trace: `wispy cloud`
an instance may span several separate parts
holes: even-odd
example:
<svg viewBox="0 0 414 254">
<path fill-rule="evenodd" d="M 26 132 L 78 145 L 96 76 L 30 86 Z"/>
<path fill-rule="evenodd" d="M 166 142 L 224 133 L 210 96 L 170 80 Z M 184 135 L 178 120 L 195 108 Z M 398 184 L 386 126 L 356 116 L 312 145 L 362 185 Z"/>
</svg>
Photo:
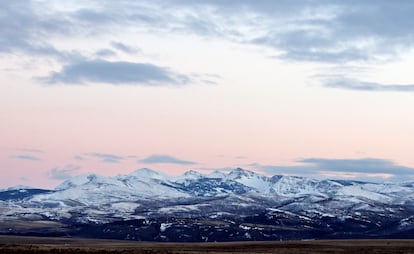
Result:
<svg viewBox="0 0 414 254">
<path fill-rule="evenodd" d="M 13 158 L 15 158 L 23 160 L 37 161 L 41 161 L 42 159 L 38 157 L 30 155 L 18 155 Z"/>
<path fill-rule="evenodd" d="M 414 24 L 414 19 L 411 13 L 414 9 L 414 3 L 400 0 L 391 2 L 384 0 L 377 1 L 374 7 L 370 1 L 305 1 L 239 1 L 230 5 L 222 1 L 208 1 L 200 4 L 216 6 L 215 13 L 219 13 L 222 18 L 225 14 L 230 19 L 236 19 L 235 14 L 239 13 L 238 23 L 234 22 L 227 24 L 239 24 L 235 27 L 227 27 L 235 33 L 237 39 L 255 44 L 271 47 L 281 51 L 280 58 L 302 61 L 340 62 L 357 61 L 375 61 L 389 58 L 399 54 L 401 48 L 414 47 L 414 37 L 408 24 Z M 252 29 L 241 30 L 237 28 L 242 24 Z M 218 19 L 207 19 L 211 22 Z M 241 20 L 248 20 L 249 24 Z"/>
<path fill-rule="evenodd" d="M 108 49 L 100 49 L 98 50 L 93 54 L 99 58 L 102 58 L 115 56 L 117 55 L 115 51 Z"/>
<path fill-rule="evenodd" d="M 370 82 L 362 81 L 355 79 L 351 79 L 339 76 L 335 77 L 329 77 L 322 80 L 323 86 L 331 88 L 336 88 L 343 89 L 360 91 L 383 92 L 414 92 L 414 84 L 383 84 L 375 82 Z"/>
<path fill-rule="evenodd" d="M 374 158 L 354 159 L 335 159 L 313 158 L 309 158 L 298 161 L 299 162 L 312 165 L 312 166 L 321 170 L 341 172 L 369 173 L 381 174 L 404 175 L 414 175 L 414 168 L 411 168 L 398 165 L 393 162 L 389 160 L 379 159 Z"/>
<path fill-rule="evenodd" d="M 75 160 L 81 161 L 85 159 L 83 156 L 79 155 L 76 155 L 72 158 Z"/>
<path fill-rule="evenodd" d="M 60 168 L 52 168 L 49 173 L 51 179 L 60 180 L 65 180 L 71 178 L 73 173 L 79 170 L 80 168 L 79 166 L 73 165 L 67 165 L 67 166 Z"/>
<path fill-rule="evenodd" d="M 386 59 L 400 54 L 401 50 L 414 47 L 414 36 L 411 30 L 414 19 L 413 15 L 414 3 L 410 1 L 398 0 L 377 0 L 374 5 L 369 1 L 309 1 L 305 0 L 293 1 L 267 1 L 263 0 L 253 1 L 243 0 L 230 2 L 224 1 L 208 0 L 204 1 L 160 0 L 158 1 L 89 1 L 87 6 L 80 4 L 76 9 L 68 11 L 62 10 L 53 10 L 45 3 L 34 1 L 1 1 L 0 6 L 2 13 L 0 17 L 0 29 L 3 34 L 0 45 L 0 52 L 8 52 L 16 50 L 33 54 L 52 55 L 63 55 L 49 41 L 50 36 L 65 36 L 69 33 L 90 35 L 106 33 L 108 29 L 120 31 L 130 27 L 135 27 L 148 32 L 189 33 L 204 37 L 214 37 L 242 43 L 248 43 L 273 48 L 280 52 L 280 58 L 304 61 L 338 62 L 376 60 Z M 114 48 L 125 53 L 133 53 L 133 47 L 119 41 L 111 43 Z"/>
<path fill-rule="evenodd" d="M 414 4 L 408 1 L 399 0 L 395 1 L 379 0 L 374 7 L 370 1 L 309 1 L 305 0 L 293 1 L 267 1 L 263 0 L 253 1 L 243 0 L 234 2 L 210 0 L 204 1 L 191 1 L 173 0 L 171 1 L 160 1 L 145 5 L 145 13 L 141 12 L 134 21 L 153 30 L 163 30 L 196 34 L 205 37 L 216 37 L 242 43 L 248 43 L 276 49 L 279 53 L 278 58 L 300 61 L 337 62 L 368 61 L 382 61 L 399 55 L 402 49 L 412 48 L 414 44 L 414 38 L 409 25 L 414 23 L 412 12 L 414 8 Z M 163 4 L 163 9 L 156 8 L 159 3 Z M 150 19 L 150 15 L 159 19 Z"/>
<path fill-rule="evenodd" d="M 351 178 L 375 180 L 377 181 L 386 179 L 391 180 L 414 179 L 414 168 L 407 167 L 399 165 L 389 160 L 372 158 L 352 159 L 336 159 L 314 158 L 308 158 L 297 161 L 300 165 L 291 166 L 269 165 L 264 165 L 256 163 L 248 165 L 269 174 L 277 174 L 300 175 L 312 177 L 318 177 Z"/>
<path fill-rule="evenodd" d="M 48 6 L 40 2 L 26 1 L 1 1 L 0 6 L 0 30 L 2 35 L 0 39 L 0 53 L 7 53 L 18 52 L 31 55 L 37 55 L 62 59 L 67 57 L 67 52 L 62 52 L 55 48 L 46 38 L 55 35 L 61 35 L 71 30 L 72 24 L 66 17 L 67 15 L 54 11 L 48 12 Z"/>
<path fill-rule="evenodd" d="M 113 155 L 115 154 L 99 153 L 87 153 L 89 154 L 85 154 L 85 155 L 101 159 L 102 162 L 109 163 L 119 163 L 126 158 L 122 157 L 124 156 Z"/>
<path fill-rule="evenodd" d="M 173 85 L 177 86 L 187 84 L 190 80 L 187 76 L 175 73 L 164 67 L 160 67 L 152 64 L 117 61 L 112 62 L 104 60 L 84 60 L 71 63 L 63 67 L 61 71 L 52 73 L 48 76 L 40 79 L 50 84 L 55 84 L 59 83 L 64 84 L 76 84 L 99 83 L 106 83 L 116 85 L 125 85 L 123 84 L 137 85 L 156 86 Z"/>
<path fill-rule="evenodd" d="M 140 52 L 141 50 L 138 48 L 131 46 L 125 44 L 121 42 L 117 42 L 113 41 L 112 43 L 111 41 L 111 46 L 116 49 L 125 53 L 131 54 L 135 54 Z"/>
<path fill-rule="evenodd" d="M 192 165 L 197 164 L 196 162 L 183 160 L 167 155 L 152 155 L 148 157 L 138 161 L 138 162 L 148 164 L 173 164 L 188 165 Z"/>
<path fill-rule="evenodd" d="M 376 1 L 375 7 L 370 1 L 311 1 L 305 0 L 293 1 L 254 1 L 242 0 L 233 2 L 211 0 L 201 1 L 164 0 L 150 1 L 89 1 L 87 5 L 79 2 L 77 8 L 55 9 L 45 2 L 29 1 L 1 1 L 0 6 L 0 54 L 22 54 L 30 57 L 39 56 L 56 60 L 62 65 L 61 70 L 53 72 L 39 80 L 52 84 L 74 84 L 107 83 L 116 85 L 179 86 L 193 81 L 191 75 L 177 73 L 168 68 L 149 63 L 133 62 L 121 58 L 117 53 L 135 54 L 140 52 L 140 48 L 121 40 L 104 41 L 112 48 L 98 50 L 92 55 L 98 59 L 91 58 L 81 46 L 68 49 L 53 43 L 53 38 L 65 38 L 69 36 L 86 36 L 105 35 L 108 30 L 120 32 L 136 29 L 135 31 L 162 34 L 188 34 L 253 45 L 274 49 L 275 57 L 286 60 L 338 63 L 359 62 L 381 62 L 398 59 L 401 53 L 414 48 L 414 35 L 411 30 L 414 19 L 414 3 L 410 1 L 398 0 L 393 1 L 383 0 Z M 414 91 L 413 85 L 384 84 L 345 79 L 331 82 L 325 86 L 348 89 L 370 91 Z M 202 78 L 199 83 L 212 84 L 216 83 L 214 79 Z M 114 57 L 118 61 L 110 61 L 99 58 Z"/>
</svg>

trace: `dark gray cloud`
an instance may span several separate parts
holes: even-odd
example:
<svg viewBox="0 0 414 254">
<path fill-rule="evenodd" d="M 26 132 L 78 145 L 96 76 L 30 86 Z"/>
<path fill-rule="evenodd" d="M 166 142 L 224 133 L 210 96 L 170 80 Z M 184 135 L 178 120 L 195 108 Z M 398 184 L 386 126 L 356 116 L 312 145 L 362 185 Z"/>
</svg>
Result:
<svg viewBox="0 0 414 254">
<path fill-rule="evenodd" d="M 102 153 L 87 153 L 89 154 L 85 154 L 85 155 L 101 159 L 102 162 L 109 163 L 119 163 L 126 158 L 124 158 L 124 157 L 112 154 Z"/>
<path fill-rule="evenodd" d="M 359 177 L 364 179 L 379 180 L 385 180 L 378 175 L 390 175 L 389 180 L 414 179 L 414 168 L 407 167 L 399 165 L 389 160 L 372 158 L 352 159 L 336 159 L 314 158 L 305 158 L 307 159 L 297 160 L 303 165 L 291 166 L 263 165 L 256 163 L 250 164 L 250 166 L 271 174 L 279 174 L 302 175 L 310 177 L 321 177 L 322 174 L 329 172 L 337 173 L 347 175 L 355 174 Z"/>
<path fill-rule="evenodd" d="M 64 66 L 61 71 L 52 73 L 48 76 L 39 79 L 50 84 L 55 84 L 59 83 L 64 84 L 106 83 L 117 85 L 127 84 L 160 86 L 163 85 L 182 85 L 187 84 L 190 80 L 187 76 L 174 73 L 167 68 L 145 63 L 138 63 L 121 61 L 91 60 L 84 60 L 80 61 L 77 61 Z"/>
<path fill-rule="evenodd" d="M 23 154 L 25 155 L 18 155 L 13 158 L 15 158 L 24 160 L 37 161 L 41 161 L 42 159 L 38 157 L 30 155 Z"/>
<path fill-rule="evenodd" d="M 57 167 L 50 170 L 49 175 L 51 179 L 60 180 L 65 180 L 71 178 L 73 173 L 79 170 L 80 168 L 79 166 L 73 165 L 68 165 L 66 166 L 61 168 L 57 168 Z"/>
<path fill-rule="evenodd" d="M 331 88 L 337 88 L 351 90 L 365 91 L 392 92 L 414 92 L 414 84 L 382 84 L 374 82 L 370 82 L 360 81 L 355 79 L 351 79 L 343 77 L 335 77 L 322 80 L 323 86 Z"/>
<path fill-rule="evenodd" d="M 148 164 L 172 164 L 189 165 L 193 165 L 198 163 L 195 162 L 178 159 L 174 157 L 167 155 L 152 155 L 148 157 L 138 161 L 138 162 Z"/>
</svg>

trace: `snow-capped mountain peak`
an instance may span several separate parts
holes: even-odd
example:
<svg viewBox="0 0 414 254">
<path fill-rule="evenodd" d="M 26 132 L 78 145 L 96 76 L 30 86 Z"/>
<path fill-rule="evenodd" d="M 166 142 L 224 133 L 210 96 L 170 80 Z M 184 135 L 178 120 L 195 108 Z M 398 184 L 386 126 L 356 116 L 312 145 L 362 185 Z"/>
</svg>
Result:
<svg viewBox="0 0 414 254">
<path fill-rule="evenodd" d="M 226 174 L 220 171 L 216 170 L 206 176 L 209 178 L 222 178 L 220 179 L 226 178 Z"/>
<path fill-rule="evenodd" d="M 240 168 L 236 168 L 229 172 L 227 176 L 228 179 L 237 179 L 246 178 L 263 177 L 258 174 L 252 171 L 247 170 Z"/>
<path fill-rule="evenodd" d="M 182 175 L 186 177 L 199 178 L 205 177 L 206 176 L 196 171 L 192 170 L 186 172 Z"/>
<path fill-rule="evenodd" d="M 83 185 L 93 180 L 94 179 L 100 178 L 101 177 L 95 174 L 83 174 L 81 175 L 75 176 L 70 178 L 66 180 L 61 184 L 56 187 L 55 190 L 63 190 L 67 189 L 72 188 Z"/>
<path fill-rule="evenodd" d="M 239 168 L 236 168 L 227 174 L 226 178 L 237 182 L 254 189 L 260 192 L 266 193 L 270 192 L 271 188 L 271 183 L 272 185 L 271 179 L 263 175 L 261 175 L 252 171 L 247 170 Z"/>
<path fill-rule="evenodd" d="M 153 179 L 164 180 L 168 178 L 167 176 L 161 173 L 151 169 L 146 168 L 143 168 L 136 170 L 129 174 L 127 175 L 130 176 L 135 177 L 141 179 Z"/>
<path fill-rule="evenodd" d="M 189 180 L 195 180 L 206 177 L 206 176 L 198 172 L 193 170 L 190 170 L 181 175 L 176 178 L 176 181 Z"/>
<path fill-rule="evenodd" d="M 31 189 L 35 189 L 33 187 L 22 185 L 15 185 L 17 186 L 13 186 L 6 189 L 4 189 L 8 191 L 17 190 Z M 0 190 L 1 192 L 1 188 Z"/>
</svg>

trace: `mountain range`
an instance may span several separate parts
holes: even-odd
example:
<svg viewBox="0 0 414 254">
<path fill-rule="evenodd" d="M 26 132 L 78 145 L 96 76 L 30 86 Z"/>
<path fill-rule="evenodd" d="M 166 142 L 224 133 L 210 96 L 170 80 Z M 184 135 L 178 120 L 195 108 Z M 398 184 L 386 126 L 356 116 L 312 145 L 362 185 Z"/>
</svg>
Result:
<svg viewBox="0 0 414 254">
<path fill-rule="evenodd" d="M 277 175 L 269 177 L 250 171 L 238 168 L 226 173 L 217 171 L 210 174 L 204 174 L 194 171 L 189 171 L 178 177 L 173 177 L 148 169 L 139 169 L 127 175 L 108 177 L 92 174 L 81 175 L 68 179 L 51 191 L 21 186 L 0 191 L 0 234 L 72 236 L 153 241 L 221 241 L 266 240 L 321 239 L 365 238 L 412 238 L 414 234 L 414 182 L 396 183 L 376 183 L 348 180 L 319 180 L 302 177 Z"/>
</svg>

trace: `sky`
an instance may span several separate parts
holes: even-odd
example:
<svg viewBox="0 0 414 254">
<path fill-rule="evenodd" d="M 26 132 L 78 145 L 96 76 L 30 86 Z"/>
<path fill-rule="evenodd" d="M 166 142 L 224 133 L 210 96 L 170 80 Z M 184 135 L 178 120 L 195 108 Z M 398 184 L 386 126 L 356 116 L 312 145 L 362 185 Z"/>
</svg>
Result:
<svg viewBox="0 0 414 254">
<path fill-rule="evenodd" d="M 126 174 L 140 168 L 149 168 L 174 176 L 191 169 L 204 173 L 240 167 L 270 176 L 278 174 L 322 178 L 374 181 L 414 181 L 414 80 L 412 69 L 414 65 L 414 2 L 403 0 L 340 0 L 257 1 L 197 0 L 125 0 L 113 1 L 3 0 L 0 6 L 0 188 L 18 185 L 52 188 L 70 177 L 91 172 L 107 176 Z"/>
</svg>

